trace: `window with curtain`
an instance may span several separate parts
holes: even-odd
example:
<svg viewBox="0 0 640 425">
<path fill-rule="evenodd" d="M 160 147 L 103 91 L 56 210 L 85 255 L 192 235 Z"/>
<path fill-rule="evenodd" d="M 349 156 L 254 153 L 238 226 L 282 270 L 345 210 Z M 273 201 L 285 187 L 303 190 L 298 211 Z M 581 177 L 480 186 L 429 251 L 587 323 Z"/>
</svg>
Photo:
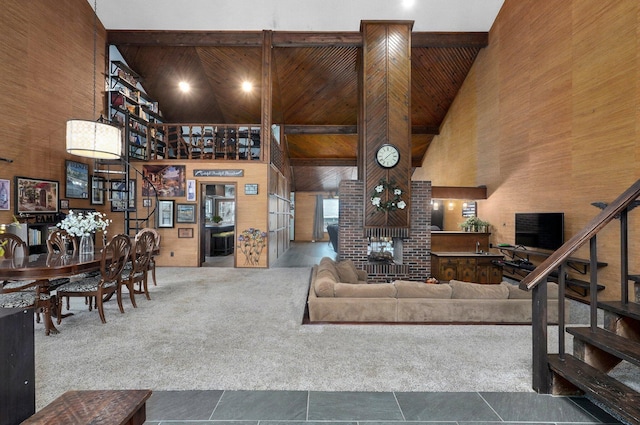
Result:
<svg viewBox="0 0 640 425">
<path fill-rule="evenodd" d="M 331 224 L 338 224 L 339 212 L 339 200 L 331 198 L 329 199 L 323 199 L 324 230 L 326 233 L 327 226 Z"/>
</svg>

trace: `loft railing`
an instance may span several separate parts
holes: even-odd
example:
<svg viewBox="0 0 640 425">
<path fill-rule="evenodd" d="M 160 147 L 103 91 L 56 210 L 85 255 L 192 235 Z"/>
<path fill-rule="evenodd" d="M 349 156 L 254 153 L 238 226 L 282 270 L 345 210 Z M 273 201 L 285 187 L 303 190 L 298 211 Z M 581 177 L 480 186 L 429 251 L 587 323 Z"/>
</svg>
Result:
<svg viewBox="0 0 640 425">
<path fill-rule="evenodd" d="M 533 290 L 532 321 L 533 343 L 533 389 L 540 393 L 548 393 L 550 389 L 550 381 L 547 340 L 547 277 L 553 272 L 558 270 L 559 295 L 558 348 L 560 357 L 565 354 L 565 318 L 564 303 L 566 272 L 567 263 L 571 255 L 589 241 L 590 249 L 590 325 L 593 330 L 597 325 L 597 251 L 596 236 L 605 226 L 615 219 L 620 219 L 621 273 L 621 301 L 625 304 L 629 302 L 628 243 L 628 212 L 636 206 L 635 201 L 640 195 L 640 180 L 638 180 L 615 200 L 607 206 L 579 232 L 566 242 L 520 282 L 520 289 Z"/>
<path fill-rule="evenodd" d="M 163 123 L 161 124 L 149 124 L 149 142 L 146 147 L 146 158 L 153 160 L 167 159 L 210 160 L 264 160 L 261 138 L 261 124 L 205 124 Z"/>
</svg>

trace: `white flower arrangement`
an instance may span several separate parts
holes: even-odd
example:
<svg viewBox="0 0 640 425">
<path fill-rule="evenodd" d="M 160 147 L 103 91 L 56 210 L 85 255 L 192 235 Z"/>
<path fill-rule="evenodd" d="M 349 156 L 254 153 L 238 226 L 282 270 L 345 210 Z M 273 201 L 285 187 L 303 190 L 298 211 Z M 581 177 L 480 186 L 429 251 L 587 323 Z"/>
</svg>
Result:
<svg viewBox="0 0 640 425">
<path fill-rule="evenodd" d="M 80 212 L 76 213 L 70 209 L 68 214 L 61 222 L 57 224 L 57 227 L 67 231 L 70 235 L 79 237 L 83 236 L 87 236 L 99 230 L 105 233 L 107 228 L 112 221 L 112 220 L 106 218 L 106 214 L 98 212 Z"/>
<path fill-rule="evenodd" d="M 394 181 L 387 182 L 383 179 L 381 179 L 378 185 L 375 186 L 370 198 L 371 203 L 375 206 L 377 211 L 393 211 L 399 209 L 405 209 L 407 205 L 405 201 L 401 199 L 403 193 L 401 189 L 395 186 Z M 394 196 L 386 201 L 382 201 L 385 190 L 387 190 Z"/>
</svg>

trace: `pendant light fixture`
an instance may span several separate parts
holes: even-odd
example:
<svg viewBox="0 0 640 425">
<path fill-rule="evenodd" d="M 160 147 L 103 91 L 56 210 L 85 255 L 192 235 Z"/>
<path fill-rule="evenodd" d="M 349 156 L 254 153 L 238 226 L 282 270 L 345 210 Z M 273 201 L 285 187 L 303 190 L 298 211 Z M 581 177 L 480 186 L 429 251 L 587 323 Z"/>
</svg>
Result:
<svg viewBox="0 0 640 425">
<path fill-rule="evenodd" d="M 120 128 L 105 122 L 104 123 L 102 116 L 96 121 L 82 120 L 76 119 L 67 121 L 66 134 L 66 149 L 68 153 L 79 156 L 98 159 L 120 159 L 122 154 L 122 137 Z M 97 2 L 94 0 L 94 28 L 93 73 L 93 115 L 95 118 L 96 112 L 96 79 L 97 35 Z"/>
</svg>

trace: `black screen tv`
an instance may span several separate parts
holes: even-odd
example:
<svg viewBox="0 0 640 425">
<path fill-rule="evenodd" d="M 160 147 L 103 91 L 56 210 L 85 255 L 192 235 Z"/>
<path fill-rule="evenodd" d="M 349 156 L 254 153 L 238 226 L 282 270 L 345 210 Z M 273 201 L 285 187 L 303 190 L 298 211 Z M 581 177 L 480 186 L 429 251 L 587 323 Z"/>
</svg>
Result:
<svg viewBox="0 0 640 425">
<path fill-rule="evenodd" d="M 564 242 L 564 213 L 515 213 L 515 244 L 527 247 L 551 250 L 557 250 Z"/>
</svg>

